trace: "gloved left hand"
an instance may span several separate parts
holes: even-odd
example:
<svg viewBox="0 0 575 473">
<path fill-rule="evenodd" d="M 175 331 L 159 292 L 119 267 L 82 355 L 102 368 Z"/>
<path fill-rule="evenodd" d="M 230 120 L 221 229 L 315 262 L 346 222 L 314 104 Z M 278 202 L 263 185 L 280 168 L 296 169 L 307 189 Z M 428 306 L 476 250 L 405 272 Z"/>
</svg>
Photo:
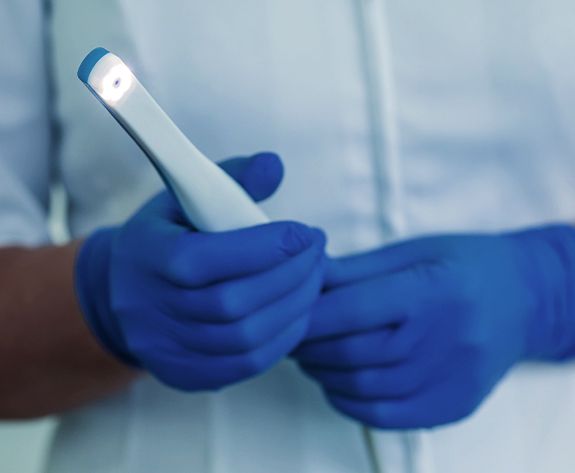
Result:
<svg viewBox="0 0 575 473">
<path fill-rule="evenodd" d="M 197 232 L 188 223 L 172 194 L 164 190 L 155 196 L 122 225 L 97 230 L 80 245 L 75 268 L 76 291 L 83 318 L 104 348 L 126 363 L 144 369 L 168 386 L 191 392 L 220 389 L 262 374 L 286 356 L 301 342 L 308 328 L 309 310 L 319 295 L 322 286 L 325 237 L 322 231 L 297 222 L 278 222 L 225 232 Z M 227 162 L 221 166 L 255 198 L 263 198 L 272 193 L 281 180 L 283 167 L 277 156 L 268 153 Z"/>
<path fill-rule="evenodd" d="M 493 236 L 483 235 L 443 236 L 417 239 L 365 254 L 331 261 L 327 274 L 326 290 L 315 307 L 307 340 L 294 354 L 306 372 L 321 384 L 329 400 L 336 409 L 366 424 L 383 429 L 429 427 L 456 421 L 472 413 L 511 367 L 522 359 L 558 360 L 575 354 L 575 230 L 566 226 L 553 226 L 516 233 Z"/>
</svg>

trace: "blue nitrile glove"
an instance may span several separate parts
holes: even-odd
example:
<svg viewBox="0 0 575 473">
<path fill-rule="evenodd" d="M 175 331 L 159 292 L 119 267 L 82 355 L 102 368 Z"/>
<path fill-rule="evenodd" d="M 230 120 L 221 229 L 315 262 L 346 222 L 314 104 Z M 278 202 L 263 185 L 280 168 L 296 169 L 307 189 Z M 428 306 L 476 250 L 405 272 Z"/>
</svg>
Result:
<svg viewBox="0 0 575 473">
<path fill-rule="evenodd" d="M 470 415 L 513 365 L 523 360 L 560 360 L 575 355 L 575 230 L 566 226 L 551 226 L 543 228 L 496 236 L 474 235 L 428 237 L 402 243 L 369 253 L 331 261 L 326 272 L 326 290 L 314 309 L 307 339 L 294 353 L 304 370 L 320 383 L 332 405 L 341 412 L 369 425 L 383 429 L 429 427 L 456 421 Z"/>
<path fill-rule="evenodd" d="M 86 240 L 78 255 L 75 275 L 78 297 L 88 324 L 101 343 L 120 359 L 146 370 L 170 386 L 188 391 L 216 389 L 261 373 L 283 358 L 302 340 L 308 328 L 310 307 L 317 299 L 322 286 L 325 237 L 321 231 L 293 222 L 278 222 L 236 231 L 217 233 L 199 233 L 187 226 L 177 203 L 168 192 L 162 192 L 150 201 L 123 226 L 100 230 Z M 282 166 L 276 155 L 264 154 L 248 159 L 231 161 L 223 166 L 251 195 L 260 199 L 272 194 L 281 180 Z"/>
</svg>

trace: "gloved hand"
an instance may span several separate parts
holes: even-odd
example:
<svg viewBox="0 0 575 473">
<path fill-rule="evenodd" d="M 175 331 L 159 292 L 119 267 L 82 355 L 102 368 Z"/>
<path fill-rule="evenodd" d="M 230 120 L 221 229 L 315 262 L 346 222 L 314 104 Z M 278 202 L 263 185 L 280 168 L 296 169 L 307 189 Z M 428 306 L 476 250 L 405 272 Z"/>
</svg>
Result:
<svg viewBox="0 0 575 473">
<path fill-rule="evenodd" d="M 368 425 L 385 429 L 430 427 L 459 420 L 472 413 L 511 367 L 519 361 L 529 359 L 558 360 L 575 355 L 575 230 L 566 226 L 552 226 L 523 232 L 493 236 L 472 235 L 428 237 L 405 242 L 373 252 L 331 261 L 326 272 L 326 291 L 314 308 L 308 339 L 293 353 L 305 371 L 321 384 L 329 400 L 336 409 Z"/>
<path fill-rule="evenodd" d="M 325 237 L 321 231 L 293 222 L 279 222 L 236 231 L 217 233 L 198 233 L 188 226 L 174 198 L 167 192 L 162 192 L 150 201 L 123 226 L 97 231 L 84 242 L 79 252 L 75 273 L 77 294 L 88 325 L 106 348 L 124 361 L 145 369 L 170 386 L 188 391 L 217 389 L 261 373 L 286 356 L 303 338 L 308 328 L 310 306 L 316 301 L 322 286 Z M 264 154 L 252 158 L 229 161 L 223 166 L 255 198 L 262 199 L 273 193 L 281 180 L 283 167 L 276 155 Z"/>
</svg>

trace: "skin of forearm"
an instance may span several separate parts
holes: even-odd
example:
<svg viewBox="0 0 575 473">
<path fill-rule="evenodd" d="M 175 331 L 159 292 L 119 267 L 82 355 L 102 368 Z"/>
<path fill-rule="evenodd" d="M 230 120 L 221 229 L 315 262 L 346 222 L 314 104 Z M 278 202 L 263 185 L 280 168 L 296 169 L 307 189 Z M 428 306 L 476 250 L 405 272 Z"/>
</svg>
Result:
<svg viewBox="0 0 575 473">
<path fill-rule="evenodd" d="M 31 249 L 12 247 L 0 248 L 0 354 L 0 419 L 28 419 L 61 412 L 103 397 L 123 388 L 138 376 L 137 372 L 124 365 L 103 350 L 88 329 L 81 314 L 74 292 L 73 275 L 76 253 L 80 243 L 74 242 L 65 246 L 53 246 Z"/>
</svg>

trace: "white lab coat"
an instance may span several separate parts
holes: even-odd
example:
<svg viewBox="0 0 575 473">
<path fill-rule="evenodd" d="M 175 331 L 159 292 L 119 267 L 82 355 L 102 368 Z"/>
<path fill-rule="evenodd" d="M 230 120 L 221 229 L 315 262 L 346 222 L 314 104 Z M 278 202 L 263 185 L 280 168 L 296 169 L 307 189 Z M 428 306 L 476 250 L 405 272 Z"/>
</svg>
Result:
<svg viewBox="0 0 575 473">
<path fill-rule="evenodd" d="M 53 41 L 48 63 L 55 94 L 49 94 L 43 69 L 42 14 L 39 0 L 12 0 L 0 5 L 0 242 L 34 244 L 46 241 L 47 190 L 51 178 L 62 182 L 69 196 L 69 222 L 73 237 L 85 234 L 102 225 L 121 222 L 162 185 L 138 149 L 74 77 L 77 65 L 90 48 L 102 45 L 121 55 L 177 123 L 205 153 L 216 159 L 268 148 L 282 153 L 287 169 L 285 184 L 264 208 L 273 218 L 295 219 L 326 228 L 334 255 L 373 247 L 398 238 L 430 232 L 499 230 L 552 221 L 573 221 L 575 212 L 575 64 L 570 59 L 575 48 L 575 3 L 569 0 L 216 0 L 55 0 L 48 27 Z M 320 390 L 288 361 L 263 376 L 216 393 L 181 394 L 145 378 L 119 394 L 64 415 L 49 456 L 47 473 L 154 473 L 158 472 L 255 473 L 369 473 L 376 463 L 384 473 L 572 473 L 575 469 L 575 368 L 571 365 L 525 365 L 515 369 L 473 417 L 453 426 L 428 431 L 373 433 L 368 443 L 359 425 L 338 415 L 324 402 Z M 59 141 L 51 148 L 50 111 L 60 127 Z"/>
</svg>

